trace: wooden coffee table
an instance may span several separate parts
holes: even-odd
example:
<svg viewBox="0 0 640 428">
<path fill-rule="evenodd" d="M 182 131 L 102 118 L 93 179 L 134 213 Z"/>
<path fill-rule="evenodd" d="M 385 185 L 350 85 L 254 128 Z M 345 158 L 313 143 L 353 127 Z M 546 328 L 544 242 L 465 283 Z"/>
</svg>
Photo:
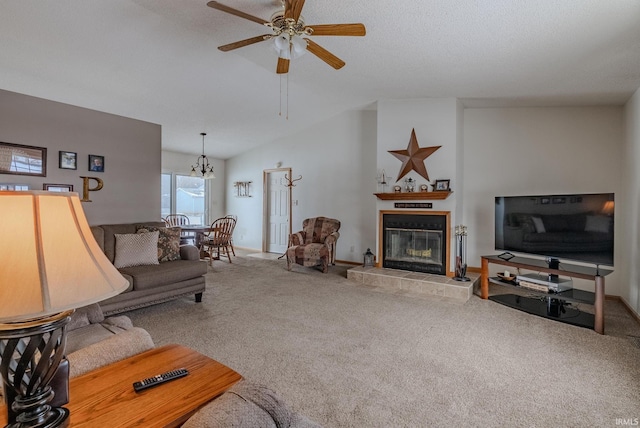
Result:
<svg viewBox="0 0 640 428">
<path fill-rule="evenodd" d="M 210 358 L 188 348 L 178 345 L 168 345 L 163 347 L 153 349 L 121 361 L 111 364 L 70 380 L 70 401 L 65 407 L 71 411 L 70 427 L 178 427 L 202 406 L 218 396 L 242 378 L 237 372 Z M 179 368 L 188 368 L 189 375 L 136 393 L 133 388 L 133 382 L 167 372 Z M 3 403 L 0 407 L 0 427 L 6 424 L 6 409 Z"/>
</svg>

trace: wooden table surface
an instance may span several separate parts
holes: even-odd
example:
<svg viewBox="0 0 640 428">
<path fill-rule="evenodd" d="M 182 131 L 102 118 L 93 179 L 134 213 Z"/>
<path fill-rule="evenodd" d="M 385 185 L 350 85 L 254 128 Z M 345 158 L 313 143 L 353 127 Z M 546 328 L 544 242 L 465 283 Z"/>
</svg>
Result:
<svg viewBox="0 0 640 428">
<path fill-rule="evenodd" d="M 221 394 L 242 378 L 237 372 L 210 358 L 188 348 L 178 345 L 168 345 L 163 347 L 153 349 L 124 360 L 111 364 L 70 380 L 70 402 L 65 407 L 71 411 L 70 427 L 178 427 L 202 406 Z M 179 368 L 188 368 L 189 375 L 137 393 L 133 389 L 133 382 L 167 372 Z M 0 427 L 6 424 L 6 408 L 0 404 Z"/>
</svg>

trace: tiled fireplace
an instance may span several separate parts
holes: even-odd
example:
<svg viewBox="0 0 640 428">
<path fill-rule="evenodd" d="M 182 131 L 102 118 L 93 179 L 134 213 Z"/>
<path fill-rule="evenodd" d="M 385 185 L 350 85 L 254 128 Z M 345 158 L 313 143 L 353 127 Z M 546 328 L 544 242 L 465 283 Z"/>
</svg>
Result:
<svg viewBox="0 0 640 428">
<path fill-rule="evenodd" d="M 444 211 L 381 210 L 379 216 L 379 230 L 378 267 L 357 267 L 348 270 L 347 277 L 353 281 L 386 292 L 418 297 L 439 298 L 465 303 L 472 295 L 474 285 L 478 279 L 474 274 L 469 282 L 458 282 L 453 279 L 453 273 L 450 269 L 450 251 L 451 235 L 450 212 Z"/>
</svg>

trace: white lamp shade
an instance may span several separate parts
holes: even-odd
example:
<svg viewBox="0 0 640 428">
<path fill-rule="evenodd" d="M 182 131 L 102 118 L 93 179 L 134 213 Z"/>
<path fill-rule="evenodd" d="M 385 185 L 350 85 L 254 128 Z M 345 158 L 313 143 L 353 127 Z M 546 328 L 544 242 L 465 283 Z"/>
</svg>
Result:
<svg viewBox="0 0 640 428">
<path fill-rule="evenodd" d="M 280 52 L 284 49 L 288 49 L 289 45 L 289 37 L 288 33 L 284 32 L 274 38 L 274 43 L 276 50 Z"/>
<path fill-rule="evenodd" d="M 0 211 L 2 215 L 0 222 L 0 234 L 2 241 L 0 249 L 0 322 L 17 322 L 50 315 L 95 303 L 118 294 L 128 288 L 128 282 L 109 261 L 95 240 L 86 219 L 77 193 L 30 191 L 26 192 L 0 192 Z"/>
<path fill-rule="evenodd" d="M 303 55 L 307 52 L 307 41 L 302 38 L 298 36 L 294 36 L 291 41 L 292 44 L 293 58 L 298 58 Z"/>
</svg>

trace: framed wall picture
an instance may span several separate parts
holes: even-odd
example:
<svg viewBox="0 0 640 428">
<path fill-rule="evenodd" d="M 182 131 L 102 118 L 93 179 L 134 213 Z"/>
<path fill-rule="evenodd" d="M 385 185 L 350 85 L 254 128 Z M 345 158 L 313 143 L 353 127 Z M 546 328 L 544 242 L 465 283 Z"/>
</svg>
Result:
<svg viewBox="0 0 640 428">
<path fill-rule="evenodd" d="M 75 152 L 63 151 L 59 151 L 59 168 L 62 169 L 77 170 L 77 153 Z"/>
<path fill-rule="evenodd" d="M 0 142 L 0 174 L 11 174 L 20 175 L 39 176 L 46 177 L 46 171 L 47 149 L 42 147 L 29 146 L 9 143 Z"/>
<path fill-rule="evenodd" d="M 63 184 L 45 184 L 47 183 L 43 184 L 43 190 L 47 191 L 56 192 L 72 192 L 73 190 L 73 185 Z"/>
<path fill-rule="evenodd" d="M 448 179 L 444 180 L 436 180 L 434 186 L 434 190 L 437 191 L 449 191 L 450 189 L 450 181 L 451 180 Z"/>
<path fill-rule="evenodd" d="M 29 189 L 29 185 L 25 184 L 18 184 L 4 183 L 0 183 L 0 191 L 28 191 Z"/>
<path fill-rule="evenodd" d="M 88 169 L 89 171 L 100 172 L 104 172 L 104 156 L 94 155 L 89 154 L 89 164 Z"/>
</svg>

